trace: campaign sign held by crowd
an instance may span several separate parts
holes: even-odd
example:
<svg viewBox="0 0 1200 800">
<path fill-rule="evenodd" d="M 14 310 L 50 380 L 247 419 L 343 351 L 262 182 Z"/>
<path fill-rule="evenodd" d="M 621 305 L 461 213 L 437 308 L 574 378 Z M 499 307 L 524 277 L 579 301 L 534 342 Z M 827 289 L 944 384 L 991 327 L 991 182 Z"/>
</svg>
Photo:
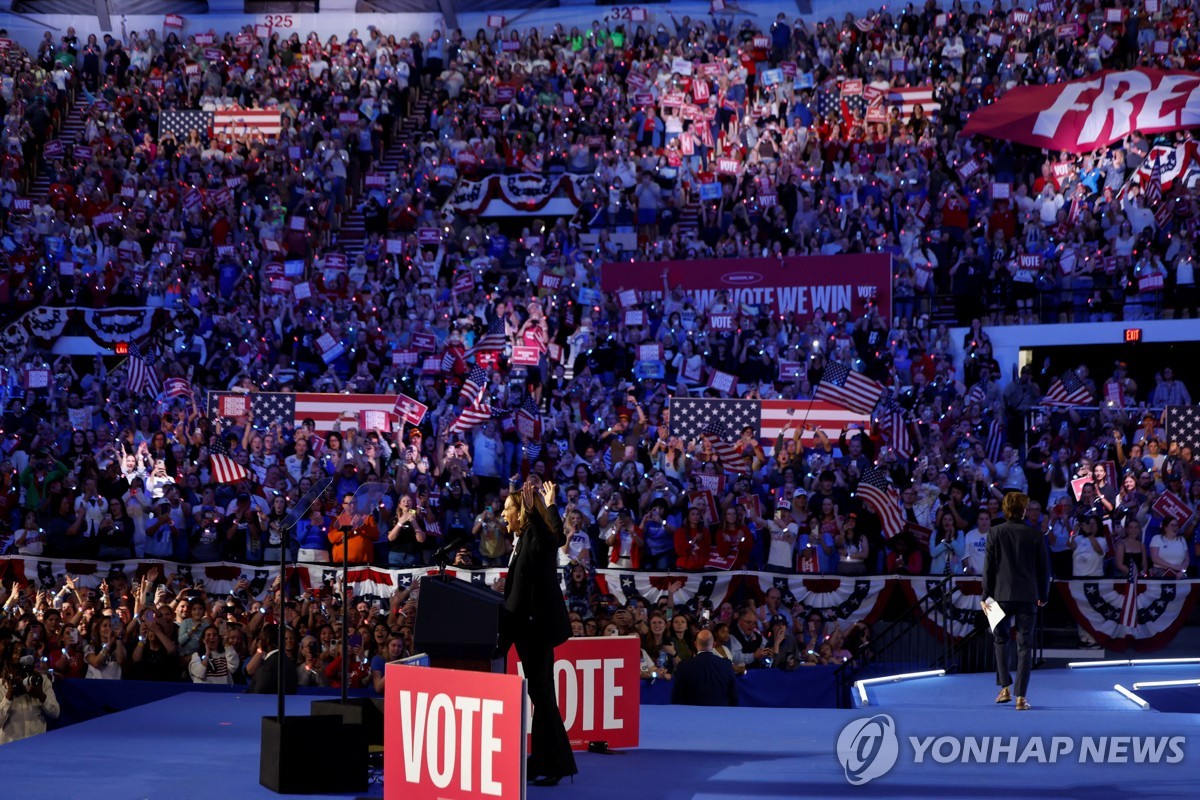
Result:
<svg viewBox="0 0 1200 800">
<path fill-rule="evenodd" d="M 517 676 L 389 664 L 386 668 L 385 713 L 384 797 L 390 800 L 420 800 L 494 798 L 517 800 L 525 796 L 525 756 L 523 744 L 525 693 L 524 680 Z"/>
<path fill-rule="evenodd" d="M 589 742 L 603 741 L 613 748 L 637 747 L 639 743 L 640 727 L 640 647 L 638 638 L 633 635 L 595 638 L 572 638 L 555 648 L 554 674 L 559 708 L 572 748 L 576 750 L 586 750 Z M 523 676 L 523 670 L 514 648 L 508 653 L 508 673 Z M 526 719 L 532 721 L 532 712 L 527 710 Z"/>
</svg>

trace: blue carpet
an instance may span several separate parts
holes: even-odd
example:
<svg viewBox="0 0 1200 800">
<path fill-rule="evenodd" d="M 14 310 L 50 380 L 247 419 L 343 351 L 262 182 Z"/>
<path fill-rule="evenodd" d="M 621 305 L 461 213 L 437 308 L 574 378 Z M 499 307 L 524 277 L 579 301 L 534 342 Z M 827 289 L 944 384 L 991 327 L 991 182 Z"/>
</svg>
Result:
<svg viewBox="0 0 1200 800">
<path fill-rule="evenodd" d="M 817 798 L 855 796 L 878 798 L 1051 798 L 1196 797 L 1195 776 L 1200 773 L 1200 717 L 1125 708 L 1090 695 L 1107 692 L 1119 678 L 1090 670 L 1061 675 L 1035 672 L 1032 697 L 1039 710 L 1023 715 L 993 704 L 987 676 L 958 676 L 929 683 L 920 693 L 916 684 L 887 686 L 876 695 L 883 699 L 907 696 L 912 704 L 889 703 L 872 710 L 642 707 L 641 748 L 616 756 L 577 754 L 580 771 L 574 784 L 547 790 L 530 787 L 529 796 L 568 800 L 740 800 L 744 798 Z M 275 713 L 273 697 L 187 693 L 79 724 L 0 748 L 3 798 L 42 796 L 126 800 L 255 800 L 278 797 L 257 784 L 261 716 Z M 1049 764 L 915 763 L 910 736 L 1141 736 L 1169 734 L 1183 736 L 1184 761 L 1176 764 L 1079 764 L 1072 758 Z M 836 743 L 842 728 L 873 713 L 890 715 L 900 736 L 896 767 L 867 785 L 851 788 L 836 754 Z M 1139 680 L 1166 679 L 1170 670 L 1138 670 Z M 1083 705 L 1066 709 L 1060 691 L 1068 689 Z M 288 704 L 292 713 L 303 713 L 308 703 L 299 699 Z M 368 794 L 382 796 L 378 784 Z"/>
<path fill-rule="evenodd" d="M 1169 687 L 1147 688 L 1138 689 L 1135 693 L 1150 704 L 1154 710 L 1166 713 L 1177 713 L 1200 714 L 1200 687 Z"/>
<path fill-rule="evenodd" d="M 1141 712 L 1141 708 L 1112 690 L 1115 683 L 1130 688 L 1138 681 L 1176 680 L 1195 677 L 1199 668 L 1193 664 L 1134 667 L 1099 667 L 1080 669 L 1035 670 L 1031 674 L 1028 695 L 1029 701 L 1039 710 Z M 938 710 L 984 707 L 993 701 L 998 691 L 994 673 L 977 673 L 872 685 L 867 687 L 871 707 Z M 859 705 L 858 692 L 853 692 L 854 702 Z"/>
</svg>

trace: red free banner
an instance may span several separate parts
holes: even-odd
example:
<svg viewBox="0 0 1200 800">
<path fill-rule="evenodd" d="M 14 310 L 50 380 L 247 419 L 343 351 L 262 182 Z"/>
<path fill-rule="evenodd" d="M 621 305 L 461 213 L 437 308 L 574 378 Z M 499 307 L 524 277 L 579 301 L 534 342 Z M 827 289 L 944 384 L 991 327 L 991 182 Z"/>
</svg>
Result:
<svg viewBox="0 0 1200 800">
<path fill-rule="evenodd" d="M 1168 71 L 1141 68 L 1130 70 L 1105 70 L 1079 80 L 1044 86 L 1018 87 L 1006 93 L 998 102 L 982 107 L 972 114 L 964 130 L 964 134 L 985 136 L 1057 151 L 1087 153 L 1121 140 L 1133 130 L 1148 134 L 1179 130 L 1200 125 L 1200 74 L 1178 70 Z"/>
<path fill-rule="evenodd" d="M 559 708 L 573 750 L 585 750 L 590 741 L 605 741 L 613 748 L 638 747 L 640 731 L 640 672 L 641 654 L 639 640 L 634 636 L 614 637 L 572 638 L 555 648 L 554 670 Z M 524 675 L 514 647 L 507 658 L 507 671 L 513 675 Z M 532 720 L 532 713 L 527 710 L 527 719 Z"/>
<path fill-rule="evenodd" d="M 525 698 L 524 680 L 516 676 L 390 664 L 386 666 L 384 733 L 384 797 L 390 800 L 436 800 L 452 796 L 456 800 L 495 798 L 516 800 L 524 796 L 525 782 L 524 722 Z"/>
<path fill-rule="evenodd" d="M 635 289 L 646 303 L 662 297 L 662 271 L 667 269 L 669 285 L 681 287 L 699 309 L 709 308 L 719 291 L 727 291 L 729 304 L 759 306 L 759 312 L 781 316 L 794 313 L 801 322 L 811 319 L 817 309 L 829 314 L 846 308 L 853 317 L 861 316 L 873 305 L 887 319 L 892 315 L 892 262 L 889 254 L 871 253 L 847 255 L 743 259 L 712 259 L 654 262 L 616 262 L 603 264 L 601 272 L 601 288 L 607 292 Z"/>
</svg>

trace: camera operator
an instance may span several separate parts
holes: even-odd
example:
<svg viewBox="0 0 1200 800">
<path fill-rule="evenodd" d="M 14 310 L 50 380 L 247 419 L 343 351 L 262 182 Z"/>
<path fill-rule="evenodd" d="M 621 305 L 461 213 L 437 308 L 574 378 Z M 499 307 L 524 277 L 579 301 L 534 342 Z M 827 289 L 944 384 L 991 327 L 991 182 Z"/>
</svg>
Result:
<svg viewBox="0 0 1200 800">
<path fill-rule="evenodd" d="M 0 745 L 43 733 L 47 730 L 47 721 L 59 717 L 60 708 L 51 682 L 36 667 L 36 656 L 32 650 L 20 647 L 19 642 L 11 642 L 4 662 L 0 667 Z"/>
</svg>

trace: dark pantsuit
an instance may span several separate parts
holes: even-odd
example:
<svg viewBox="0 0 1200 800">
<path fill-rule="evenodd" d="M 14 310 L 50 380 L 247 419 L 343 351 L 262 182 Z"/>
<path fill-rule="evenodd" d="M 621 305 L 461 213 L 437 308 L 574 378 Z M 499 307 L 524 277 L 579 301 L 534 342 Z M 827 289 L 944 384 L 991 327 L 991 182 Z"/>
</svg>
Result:
<svg viewBox="0 0 1200 800">
<path fill-rule="evenodd" d="M 528 695 L 533 708 L 531 753 L 528 764 L 528 775 L 571 775 L 577 772 L 574 756 L 558 707 L 554 682 L 554 649 L 539 635 L 517 634 L 514 643 L 524 669 Z"/>
<path fill-rule="evenodd" d="M 1003 687 L 1013 685 L 1013 694 L 1018 697 L 1026 697 L 1032 658 L 1033 630 L 1037 604 L 1030 602 L 1008 601 L 1000 605 L 1007 615 L 996 627 L 994 634 L 994 645 L 998 685 Z M 1010 630 L 1015 628 L 1016 633 L 1017 653 L 1017 671 L 1015 685 L 1009 668 L 1009 656 Z"/>
</svg>

